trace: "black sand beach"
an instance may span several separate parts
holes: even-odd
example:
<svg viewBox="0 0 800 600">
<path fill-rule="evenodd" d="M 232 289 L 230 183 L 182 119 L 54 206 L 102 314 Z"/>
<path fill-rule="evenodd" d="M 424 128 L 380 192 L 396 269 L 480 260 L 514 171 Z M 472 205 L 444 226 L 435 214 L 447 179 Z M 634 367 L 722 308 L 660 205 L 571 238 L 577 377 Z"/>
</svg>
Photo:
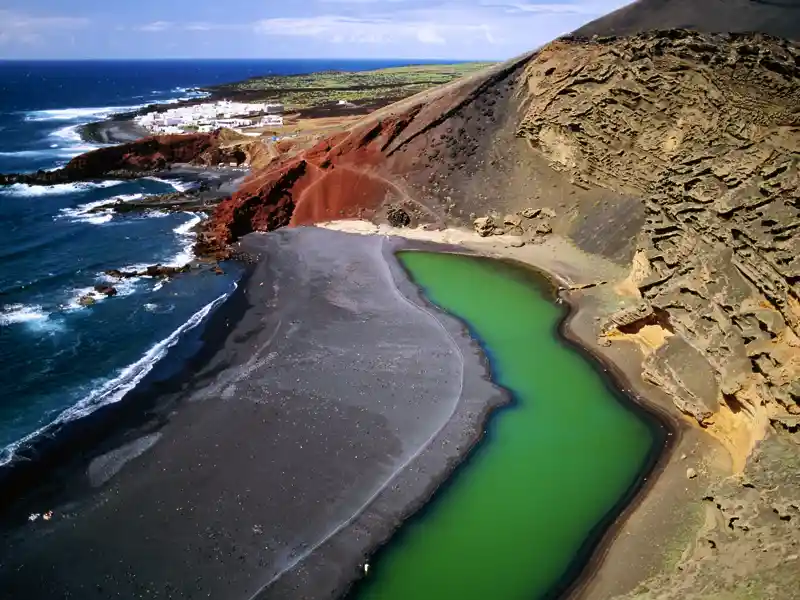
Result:
<svg viewBox="0 0 800 600">
<path fill-rule="evenodd" d="M 29 490 L 5 515 L 0 553 L 0 597 L 5 598 L 313 598 L 338 596 L 359 574 L 364 557 L 387 540 L 403 519 L 422 504 L 480 436 L 483 417 L 507 398 L 486 379 L 486 365 L 476 344 L 456 320 L 431 312 L 393 257 L 394 246 L 406 243 L 316 229 L 299 229 L 247 236 L 241 249 L 260 258 L 234 299 L 239 315 L 223 307 L 204 330 L 204 359 L 149 397 L 131 396 L 149 407 L 149 419 L 107 434 L 102 453 L 89 451 L 61 477 L 59 489 Z M 52 520 L 27 521 L 27 513 L 54 511 Z"/>
</svg>

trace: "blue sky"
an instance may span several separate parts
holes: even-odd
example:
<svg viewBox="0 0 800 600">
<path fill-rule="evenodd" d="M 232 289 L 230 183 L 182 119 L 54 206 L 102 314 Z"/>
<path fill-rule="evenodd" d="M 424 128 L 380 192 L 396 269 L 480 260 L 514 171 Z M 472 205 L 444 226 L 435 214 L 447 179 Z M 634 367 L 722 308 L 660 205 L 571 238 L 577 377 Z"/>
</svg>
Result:
<svg viewBox="0 0 800 600">
<path fill-rule="evenodd" d="M 0 58 L 386 58 L 506 59 L 526 51 L 625 4 L 627 0 L 447 0 L 110 0 L 4 0 L 0 9 Z"/>
</svg>

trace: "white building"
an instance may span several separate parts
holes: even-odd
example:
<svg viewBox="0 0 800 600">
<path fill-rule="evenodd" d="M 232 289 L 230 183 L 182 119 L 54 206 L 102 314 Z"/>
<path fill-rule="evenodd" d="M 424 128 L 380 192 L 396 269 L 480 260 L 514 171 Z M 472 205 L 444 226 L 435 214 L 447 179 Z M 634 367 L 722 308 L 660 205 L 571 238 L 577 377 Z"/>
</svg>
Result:
<svg viewBox="0 0 800 600">
<path fill-rule="evenodd" d="M 248 127 L 256 125 L 254 117 L 263 115 L 260 125 L 265 126 L 283 126 L 283 105 L 278 103 L 237 103 L 229 101 L 222 102 L 198 104 L 192 106 L 173 108 L 160 113 L 154 112 L 136 117 L 136 122 L 147 129 L 156 133 L 175 132 L 180 132 L 187 128 L 205 131 L 212 131 L 221 127 Z"/>
<path fill-rule="evenodd" d="M 260 125 L 265 127 L 274 126 L 282 127 L 284 124 L 284 120 L 282 115 L 269 115 L 262 117 Z"/>
</svg>

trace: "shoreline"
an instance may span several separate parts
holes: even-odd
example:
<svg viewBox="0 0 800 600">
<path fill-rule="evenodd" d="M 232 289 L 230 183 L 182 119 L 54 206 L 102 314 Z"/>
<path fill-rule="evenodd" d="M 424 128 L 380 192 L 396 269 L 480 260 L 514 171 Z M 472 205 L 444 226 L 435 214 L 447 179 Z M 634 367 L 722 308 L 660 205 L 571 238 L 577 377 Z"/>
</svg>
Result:
<svg viewBox="0 0 800 600">
<path fill-rule="evenodd" d="M 48 485 L 49 489 L 41 490 L 22 499 L 22 504 L 17 506 L 16 517 L 17 524 L 13 529 L 7 528 L 4 535 L 6 559 L 21 560 L 20 566 L 27 563 L 29 569 L 34 569 L 27 577 L 16 568 L 6 563 L 6 569 L 2 568 L 4 560 L 0 560 L 0 581 L 14 589 L 14 584 L 25 586 L 23 590 L 36 589 L 41 589 L 37 597 L 47 598 L 57 593 L 58 578 L 50 582 L 46 590 L 35 587 L 39 585 L 35 579 L 30 579 L 33 572 L 41 572 L 31 565 L 30 561 L 51 565 L 48 570 L 52 568 L 49 556 L 68 559 L 71 565 L 75 558 L 75 546 L 71 543 L 64 545 L 71 537 L 75 531 L 83 531 L 78 535 L 102 536 L 102 531 L 98 530 L 91 524 L 96 517 L 91 513 L 104 513 L 104 503 L 111 498 L 121 502 L 121 508 L 110 513 L 116 519 L 123 519 L 120 532 L 127 531 L 126 527 L 136 527 L 131 533 L 138 537 L 145 534 L 151 528 L 132 518 L 141 508 L 141 501 L 137 502 L 133 497 L 129 497 L 131 492 L 141 487 L 146 480 L 153 478 L 160 479 L 161 467 L 155 468 L 159 464 L 168 459 L 176 464 L 192 465 L 192 456 L 197 460 L 197 450 L 184 455 L 184 451 L 168 450 L 175 443 L 185 445 L 185 437 L 188 432 L 201 443 L 203 448 L 208 449 L 220 443 L 239 445 L 237 440 L 231 440 L 227 433 L 233 425 L 229 423 L 225 432 L 217 432 L 211 440 L 197 431 L 197 426 L 187 429 L 188 423 L 195 421 L 198 417 L 205 419 L 202 415 L 216 414 L 220 410 L 227 411 L 226 404 L 219 405 L 217 400 L 206 399 L 200 402 L 192 401 L 187 403 L 186 393 L 197 391 L 203 395 L 214 394 L 203 382 L 210 375 L 217 373 L 224 378 L 229 369 L 221 371 L 208 361 L 198 360 L 196 364 L 203 363 L 204 366 L 183 369 L 181 374 L 168 380 L 166 384 L 162 383 L 162 390 L 155 390 L 159 397 L 157 403 L 162 405 L 148 410 L 149 414 L 138 423 L 125 422 L 125 416 L 121 415 L 118 420 L 118 426 L 124 430 L 108 440 L 92 453 L 82 457 L 76 457 L 61 469 L 55 482 L 51 480 Z M 440 453 L 434 442 L 431 446 L 430 442 L 422 445 L 425 449 L 423 456 L 411 455 L 408 459 L 414 466 L 407 470 L 404 465 L 398 472 L 391 475 L 389 481 L 381 483 L 376 492 L 377 497 L 374 501 L 370 498 L 365 505 L 366 510 L 362 512 L 348 513 L 348 518 L 343 524 L 344 529 L 338 533 L 334 531 L 331 538 L 325 536 L 319 543 L 321 548 L 305 561 L 302 567 L 280 578 L 276 585 L 285 590 L 291 579 L 301 574 L 312 562 L 328 570 L 325 577 L 313 584 L 313 595 L 325 595 L 324 590 L 343 589 L 342 583 L 351 581 L 358 568 L 358 557 L 365 554 L 351 546 L 353 544 L 360 545 L 364 540 L 357 535 L 362 523 L 362 519 L 373 519 L 383 512 L 373 513 L 372 509 L 382 507 L 389 510 L 390 514 L 395 514 L 398 506 L 404 507 L 408 505 L 406 494 L 423 499 L 418 501 L 421 506 L 426 499 L 441 482 L 439 477 L 430 473 L 439 473 L 442 468 L 448 468 L 462 453 L 454 449 Z M 216 343 L 206 344 L 204 348 L 207 357 L 224 356 L 220 343 L 224 346 L 230 341 L 238 348 L 242 344 L 230 337 L 233 332 L 236 337 L 241 337 L 244 330 L 237 326 L 254 317 L 253 311 L 260 312 L 258 303 L 254 304 L 247 297 L 255 291 L 261 289 L 267 292 L 266 286 L 260 288 L 259 281 L 263 285 L 264 281 L 260 276 L 249 284 L 240 286 L 236 296 L 245 299 L 247 310 L 243 310 L 235 324 L 221 322 L 221 314 L 232 309 L 230 300 L 220 309 L 214 313 L 213 319 L 216 323 L 211 322 L 204 327 L 203 337 L 207 338 L 208 334 L 217 336 Z M 119 472 L 115 472 L 109 483 L 100 488 L 94 489 L 85 479 L 84 469 L 100 456 L 112 456 L 116 447 L 121 451 L 129 445 L 145 438 L 157 440 L 155 444 L 140 455 L 136 454 Z M 486 410 L 488 406 L 505 401 L 502 394 L 491 384 L 482 377 L 481 369 L 471 368 L 464 373 L 467 383 L 462 385 L 474 386 L 483 391 L 477 394 L 479 398 L 468 402 L 474 409 L 479 408 Z M 192 477 L 191 472 L 184 475 L 174 474 L 160 486 L 157 500 L 160 504 L 182 490 L 190 488 L 203 495 L 220 493 L 228 487 L 216 485 L 199 489 L 181 482 L 185 477 Z M 31 525 L 20 523 L 28 510 L 39 511 L 40 507 L 45 510 L 56 508 L 56 518 L 49 523 L 35 526 L 51 528 L 46 536 L 48 541 L 46 547 L 41 546 L 36 538 L 41 537 Z M 464 429 L 465 424 L 456 422 L 459 418 L 453 419 L 449 417 L 443 422 L 444 432 L 436 431 L 431 439 L 439 439 L 440 434 L 448 437 L 455 442 L 461 441 L 464 448 L 477 431 L 460 432 L 460 440 L 451 436 L 452 430 Z M 93 572 L 102 568 L 97 564 L 97 560 L 91 561 L 78 560 L 79 567 L 71 567 L 67 570 L 56 569 L 51 572 L 68 581 L 80 578 L 80 572 L 88 571 Z M 482 355 L 472 341 L 470 337 L 461 331 L 459 325 L 451 323 L 447 328 L 465 344 L 462 349 L 473 360 L 480 361 Z M 148 558 L 135 562 L 142 577 L 146 578 L 160 571 L 162 562 L 148 554 Z M 185 569 L 180 566 L 178 574 L 170 570 L 169 577 L 185 576 L 187 580 L 194 580 L 200 567 L 193 562 Z M 243 429 L 237 437 L 248 440 L 248 444 L 258 441 L 262 444 L 269 444 L 275 439 L 274 435 L 259 436 L 247 435 Z M 381 534 L 388 520 L 380 519 L 381 523 L 374 523 L 369 529 L 371 538 Z M 340 543 L 351 544 L 350 550 L 343 555 L 339 552 L 334 552 L 332 557 L 328 555 L 330 549 Z M 402 490 L 401 499 L 385 493 L 387 485 L 401 485 Z M 293 530 L 292 519 L 278 521 L 279 530 Z M 274 593 L 281 597 L 295 597 L 287 590 L 284 595 L 273 586 L 268 593 L 272 598 Z M 245 421 L 240 421 L 240 427 L 258 426 L 253 420 L 251 416 L 247 416 Z M 173 520 L 169 527 L 192 527 L 191 523 Z M 142 407 L 130 406 L 137 404 L 128 397 L 122 404 L 126 405 L 134 412 Z M 95 417 L 99 429 L 103 429 L 104 415 L 98 413 Z M 214 502 L 205 501 L 196 505 L 196 508 L 205 507 L 213 510 Z M 256 473 L 237 466 L 234 470 L 251 477 Z M 405 390 L 406 395 L 413 392 L 404 385 L 394 389 Z M 300 523 L 306 524 L 308 513 L 303 512 Z M 252 268 L 257 271 L 266 267 L 262 262 Z M 439 398 L 438 402 L 446 400 L 446 396 L 434 394 L 433 398 Z M 274 455 L 289 458 L 291 453 L 281 452 Z M 425 345 L 431 352 L 437 348 L 438 344 Z M 291 512 L 301 509 L 282 503 Z M 404 378 L 409 376 L 404 369 L 397 374 Z M 375 442 L 374 434 L 368 437 L 371 441 L 369 446 L 374 446 Z M 207 585 L 216 586 L 214 574 Z M 33 478 L 47 470 L 44 465 L 40 465 L 41 469 Z M 224 589 L 227 595 L 232 590 L 227 582 Z M 459 410 L 463 408 L 460 394 L 457 406 Z M 400 484 L 399 480 L 409 477 L 413 480 Z M 401 524 L 401 519 L 388 517 L 392 521 L 396 521 L 396 525 Z M 242 579 L 238 584 L 246 586 L 249 579 Z M 107 499 L 98 505 L 94 497 Z M 275 240 L 278 236 L 277 232 L 266 237 Z M 6 511 L 5 523 L 15 519 L 9 519 L 10 513 Z M 148 511 L 148 517 L 158 518 L 157 514 Z M 263 332 L 260 325 L 257 329 L 260 333 L 269 336 L 269 332 Z M 124 587 L 119 589 L 125 596 L 129 589 Z M 408 310 L 415 314 L 418 309 L 409 306 Z M 159 438 L 146 438 L 160 433 L 164 434 Z M 66 507 L 70 507 L 71 512 L 64 515 L 63 511 Z M 80 579 L 84 581 L 93 579 L 85 575 Z M 220 420 L 216 416 L 213 420 L 214 427 Z M 348 238 L 345 243 L 352 246 L 353 240 Z M 433 449 L 433 456 L 428 456 L 428 448 Z M 203 371 L 207 375 L 198 377 L 198 371 Z M 91 543 L 83 548 L 89 553 Z M 361 473 L 357 481 L 362 480 L 366 476 Z M 238 540 L 248 543 L 245 539 L 237 535 Z M 426 401 L 421 406 L 429 406 L 431 401 Z M 428 324 L 421 331 L 430 331 Z M 185 424 L 179 426 L 173 422 L 180 421 Z M 249 597 L 240 593 L 231 592 L 242 597 Z M 252 595 L 256 597 L 259 593 L 257 588 Z M 387 263 L 383 263 L 383 268 L 391 268 Z M 180 389 L 177 394 L 169 394 L 176 389 Z M 93 445 L 84 439 L 86 447 Z M 173 563 L 175 554 L 173 553 L 169 562 Z M 235 460 L 230 464 L 239 465 L 239 461 Z M 423 427 L 427 427 L 427 420 L 423 420 Z M 389 527 L 386 531 L 387 535 L 394 527 Z M 68 551 L 69 555 L 62 555 L 61 551 Z M 401 411 L 405 411 L 404 405 L 399 405 Z M 472 425 L 470 417 L 466 426 Z M 107 430 L 100 435 L 110 435 Z M 223 328 L 215 333 L 215 327 Z M 53 500 L 48 504 L 41 504 L 48 500 Z M 486 401 L 487 394 L 493 399 Z M 132 550 L 126 545 L 125 552 Z M 259 568 L 256 573 L 262 572 L 264 568 Z M 147 466 L 149 460 L 154 468 Z M 423 399 L 418 399 L 414 401 L 422 403 Z M 62 489 L 51 489 L 60 485 Z M 148 495 L 148 501 L 153 501 L 152 497 Z M 311 479 L 312 486 L 318 485 Z M 319 235 L 313 232 L 305 235 Z M 417 430 L 421 425 L 413 425 Z M 342 556 L 350 557 L 343 561 Z M 422 412 L 431 410 L 430 406 Z M 136 513 L 130 513 L 131 509 L 137 511 Z M 416 290 L 416 286 L 411 286 L 412 290 Z M 264 517 L 263 511 L 257 511 Z M 252 354 L 247 350 L 247 357 Z M 124 498 L 119 500 L 120 493 Z M 226 476 L 223 472 L 218 476 Z M 104 542 L 109 541 L 103 536 Z M 298 247 L 306 248 L 304 244 Z M 67 517 L 67 522 L 61 519 Z M 154 535 L 158 530 L 152 530 Z M 80 523 L 87 520 L 85 525 Z M 253 332 L 252 327 L 254 323 L 249 326 Z M 436 333 L 440 337 L 443 333 Z M 313 497 L 320 497 L 317 493 Z M 260 551 L 264 552 L 263 545 Z M 228 527 L 234 522 L 230 521 Z M 341 463 L 337 460 L 334 464 Z M 219 437 L 225 433 L 225 437 Z M 180 454 L 183 458 L 175 455 Z M 289 352 L 288 348 L 283 350 Z"/>
<path fill-rule="evenodd" d="M 89 456 L 102 454 L 103 448 L 128 438 L 148 421 L 159 397 L 174 391 L 183 377 L 205 359 L 223 332 L 220 323 L 231 324 L 242 311 L 242 286 L 250 276 L 250 270 L 245 268 L 234 289 L 224 299 L 220 297 L 200 309 L 198 313 L 210 307 L 209 312 L 194 325 L 179 333 L 175 344 L 168 346 L 164 355 L 156 361 L 140 381 L 119 400 L 101 405 L 91 412 L 81 417 L 60 422 L 56 420 L 44 426 L 28 441 L 23 442 L 15 451 L 10 461 L 0 466 L 0 487 L 4 492 L 0 498 L 0 522 L 5 526 L 31 511 L 19 509 L 19 501 L 33 492 L 37 502 L 43 502 L 55 487 L 69 488 L 73 472 Z M 201 346 L 197 352 L 189 356 L 181 356 L 186 347 L 199 342 Z M 44 476 L 48 478 L 47 484 L 36 490 Z M 171 335 L 186 327 L 184 322 Z M 170 335 L 155 346 L 169 340 Z"/>
<path fill-rule="evenodd" d="M 341 554 L 364 559 L 390 543 L 394 534 L 409 518 L 413 518 L 450 481 L 455 470 L 466 464 L 474 448 L 485 439 L 486 425 L 497 408 L 509 402 L 508 392 L 501 390 L 497 400 L 480 403 L 480 412 L 473 414 L 459 401 L 456 411 L 422 450 L 380 488 L 373 498 L 343 526 L 318 543 L 308 557 L 302 559 L 287 572 L 279 573 L 267 592 L 263 589 L 255 592 L 250 598 L 292 597 L 298 585 L 302 585 L 309 572 L 317 570 L 322 587 L 343 596 L 356 584 L 361 573 L 356 564 L 342 570 L 341 566 L 331 571 L 331 565 L 342 565 Z M 160 403 L 170 388 L 186 387 L 180 381 L 192 381 L 199 367 L 220 351 L 219 347 L 235 329 L 236 318 L 246 319 L 246 309 L 227 323 L 224 330 L 215 331 L 212 321 L 218 326 L 223 320 L 222 313 L 232 313 L 234 296 L 246 301 L 240 308 L 254 308 L 246 299 L 248 286 L 244 283 L 209 319 L 200 334 L 204 338 L 210 330 L 216 337 L 216 344 L 206 343 L 201 351 L 206 357 L 189 359 L 194 367 L 187 365 L 169 379 L 158 395 Z M 654 477 L 642 485 L 639 480 L 632 490 L 633 502 L 625 502 L 620 514 L 614 516 L 612 528 L 605 523 L 597 524 L 602 533 L 599 540 L 591 541 L 589 562 L 582 561 L 579 569 L 585 576 L 570 577 L 570 582 L 563 590 L 569 597 L 589 574 L 592 563 L 617 534 L 619 527 L 658 478 Z M 393 256 L 398 249 L 424 249 L 430 240 L 414 240 L 398 237 L 384 246 L 383 259 L 392 274 L 402 268 Z M 467 341 L 486 373 L 469 373 L 470 377 L 491 377 L 489 363 L 480 345 L 467 329 Z M 455 454 L 442 452 L 437 456 L 428 456 L 428 450 L 437 447 L 436 440 L 454 438 L 461 441 Z M 411 286 L 399 291 L 411 302 L 417 297 L 428 305 L 426 297 L 413 282 L 400 281 L 400 287 Z M 435 246 L 427 249 L 464 252 L 464 247 L 433 242 Z M 665 452 L 650 468 L 655 475 L 670 459 Z M 448 315 L 436 314 L 456 328 L 456 332 L 464 329 L 463 323 Z M 121 423 L 124 430 L 116 441 L 132 438 L 129 424 Z M 571 305 L 558 328 L 565 327 L 574 315 Z M 365 526 L 370 541 L 353 538 L 353 531 L 364 531 Z M 559 276 L 545 278 L 547 282 L 560 281 Z M 602 364 L 592 355 L 594 368 Z M 466 411 L 467 415 L 457 416 L 459 410 Z M 105 449 L 112 447 L 115 443 L 106 443 Z M 426 474 L 423 480 L 418 479 L 421 472 Z M 495 389 L 495 383 L 484 381 Z M 432 466 L 437 474 L 430 476 Z M 130 407 L 134 412 L 141 407 Z M 642 411 L 646 409 L 634 402 Z M 127 397 L 120 404 L 129 402 Z M 145 429 L 152 434 L 152 427 Z"/>
<path fill-rule="evenodd" d="M 615 398 L 625 409 L 634 413 L 644 422 L 653 435 L 653 441 L 646 458 L 630 487 L 589 532 L 580 548 L 559 581 L 540 598 L 544 600 L 561 600 L 573 598 L 593 575 L 591 570 L 597 554 L 604 550 L 604 546 L 612 542 L 627 514 L 634 510 L 672 456 L 679 431 L 679 423 L 664 412 L 654 408 L 628 390 L 630 384 L 624 374 L 602 357 L 593 353 L 572 335 L 569 327 L 572 319 L 581 309 L 580 305 L 567 297 L 564 301 L 565 307 L 553 333 L 557 342 L 578 353 L 594 370 Z M 390 537 L 370 554 L 369 561 L 379 563 L 381 554 L 391 548 L 395 537 L 405 527 L 416 521 L 422 521 L 439 495 L 447 490 L 462 470 L 468 469 L 475 454 L 484 444 L 491 443 L 491 427 L 493 419 L 506 410 L 513 410 L 519 402 L 511 391 L 494 382 L 492 374 L 492 361 L 482 338 L 474 333 L 469 323 L 451 313 L 445 313 L 462 324 L 481 349 L 486 359 L 489 380 L 511 397 L 508 403 L 491 407 L 481 415 L 478 436 L 453 468 L 418 509 L 402 520 Z M 473 250 L 428 241 L 420 242 L 411 238 L 403 238 L 406 242 L 394 251 L 424 251 L 460 254 L 487 260 L 498 260 L 512 264 L 524 271 L 531 273 L 531 285 L 545 287 L 552 303 L 559 297 L 559 277 L 533 265 L 512 259 L 489 257 Z M 360 576 L 340 598 L 347 600 L 357 597 L 359 586 L 366 578 Z M 443 311 L 422 293 L 423 300 L 434 310 Z M 410 281 L 417 285 L 409 271 L 401 266 Z"/>
<path fill-rule="evenodd" d="M 655 445 L 640 477 L 622 499 L 596 527 L 597 537 L 590 536 L 576 561 L 581 563 L 547 599 L 552 600 L 583 600 L 614 597 L 625 594 L 647 577 L 647 568 L 660 564 L 662 557 L 658 545 L 666 542 L 679 522 L 669 506 L 661 506 L 662 496 L 686 505 L 697 500 L 685 483 L 686 454 L 678 458 L 679 449 L 704 462 L 707 458 L 719 460 L 718 452 L 721 448 L 698 429 L 691 427 L 661 390 L 643 381 L 639 370 L 643 358 L 635 344 L 622 344 L 607 348 L 596 345 L 593 320 L 597 314 L 605 314 L 597 304 L 593 289 L 583 287 L 598 280 L 627 276 L 622 271 L 606 270 L 604 264 L 576 249 L 557 236 L 551 236 L 545 243 L 521 248 L 510 245 L 514 237 L 482 238 L 470 231 L 458 229 L 431 230 L 419 229 L 399 229 L 357 220 L 342 220 L 319 224 L 320 227 L 366 235 L 382 235 L 419 243 L 451 246 L 451 251 L 512 262 L 536 273 L 552 286 L 567 308 L 555 334 L 583 356 L 601 375 L 621 402 L 629 408 L 644 413 L 651 426 L 657 422 L 663 429 L 663 447 Z M 644 539 L 658 531 L 664 540 Z M 594 265 L 581 268 L 581 262 L 588 258 Z"/>
</svg>

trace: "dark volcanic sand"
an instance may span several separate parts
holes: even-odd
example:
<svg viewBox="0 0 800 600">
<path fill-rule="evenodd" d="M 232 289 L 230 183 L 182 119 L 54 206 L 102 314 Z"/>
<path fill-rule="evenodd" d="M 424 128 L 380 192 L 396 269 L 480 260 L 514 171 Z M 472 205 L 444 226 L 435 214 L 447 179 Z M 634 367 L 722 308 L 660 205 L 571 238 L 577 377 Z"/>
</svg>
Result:
<svg viewBox="0 0 800 600">
<path fill-rule="evenodd" d="M 478 437 L 486 412 L 506 399 L 487 379 L 483 356 L 459 323 L 428 308 L 393 258 L 393 241 L 316 229 L 296 229 L 246 237 L 242 249 L 261 256 L 243 290 L 249 308 L 236 320 L 215 319 L 208 329 L 231 328 L 205 364 L 184 381 L 182 391 L 159 398 L 151 423 L 120 439 L 119 447 L 77 468 L 54 506 L 29 505 L 30 512 L 54 509 L 54 520 L 29 522 L 18 511 L 6 515 L 0 552 L 0 597 L 18 599 L 81 598 L 328 598 L 340 594 L 359 573 L 363 557 L 388 538 L 403 518 L 420 506 Z"/>
</svg>

